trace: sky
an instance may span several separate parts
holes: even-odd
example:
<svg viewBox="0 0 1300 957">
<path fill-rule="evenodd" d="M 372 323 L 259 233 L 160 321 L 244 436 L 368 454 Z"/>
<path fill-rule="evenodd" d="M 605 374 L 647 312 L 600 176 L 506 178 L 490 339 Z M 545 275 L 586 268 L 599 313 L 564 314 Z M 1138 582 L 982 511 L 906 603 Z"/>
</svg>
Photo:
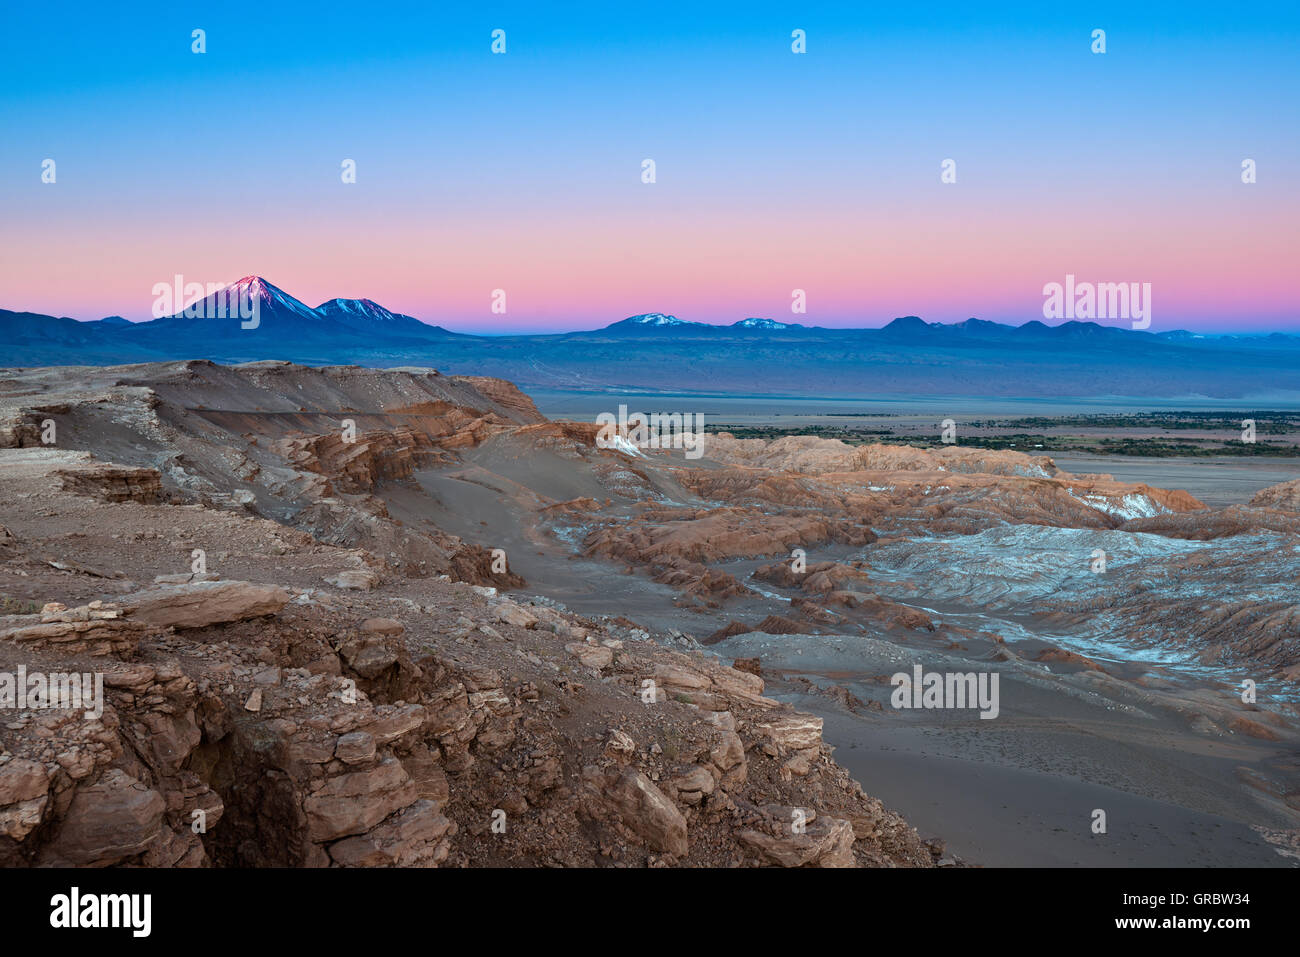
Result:
<svg viewBox="0 0 1300 957">
<path fill-rule="evenodd" d="M 0 33 L 0 307 L 75 317 L 149 319 L 156 282 L 223 282 L 256 273 L 312 306 L 334 297 L 363 298 L 457 331 L 493 334 L 591 329 L 645 311 L 722 324 L 753 316 L 825 326 L 879 326 L 902 314 L 948 323 L 974 317 L 1017 323 L 1040 318 L 1048 282 L 1150 282 L 1152 331 L 1300 331 L 1295 285 L 1300 248 L 1300 11 L 1296 4 L 999 4 L 996 13 L 956 4 L 565 4 L 555 13 L 535 3 L 216 4 L 8 4 Z M 805 30 L 807 53 L 791 52 L 793 30 Z M 794 289 L 804 290 L 807 313 L 791 313 Z M 1256 183 L 1242 183 L 1243 160 L 1255 160 Z M 192 53 L 194 29 L 205 30 L 206 53 Z M 954 160 L 957 182 L 941 182 L 943 161 Z M 1095 29 L 1105 30 L 1106 53 L 1091 52 Z M 496 29 L 505 30 L 505 54 L 491 52 Z M 343 161 L 355 161 L 356 182 L 343 183 Z M 643 160 L 655 161 L 655 182 L 643 183 Z M 494 290 L 505 290 L 505 313 L 493 312 Z M 54 183 L 42 182 L 44 161 L 54 160 Z"/>
</svg>

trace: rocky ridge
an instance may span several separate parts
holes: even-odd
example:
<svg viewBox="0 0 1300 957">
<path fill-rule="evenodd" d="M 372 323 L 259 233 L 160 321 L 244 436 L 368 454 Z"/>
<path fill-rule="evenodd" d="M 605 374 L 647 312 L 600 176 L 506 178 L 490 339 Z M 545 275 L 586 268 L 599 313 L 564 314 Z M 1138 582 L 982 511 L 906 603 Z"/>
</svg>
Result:
<svg viewBox="0 0 1300 957">
<path fill-rule="evenodd" d="M 198 410 L 204 391 L 225 388 L 229 370 L 184 363 L 153 386 L 111 385 L 105 401 L 9 405 L 13 448 L 0 450 L 0 595 L 0 674 L 102 675 L 102 714 L 81 707 L 8 709 L 0 733 L 0 865 L 238 866 L 631 865 L 931 866 L 937 856 L 903 820 L 870 797 L 834 762 L 815 718 L 765 696 L 762 679 L 613 619 L 576 616 L 543 600 L 509 599 L 494 585 L 522 587 L 518 576 L 492 569 L 486 549 L 422 529 L 432 557 L 411 576 L 413 537 L 373 493 L 409 481 L 411 468 L 437 461 L 439 429 L 472 446 L 528 410 L 518 399 L 498 412 L 403 406 L 397 415 L 427 417 L 418 437 L 389 431 L 347 449 L 275 423 L 278 445 L 254 435 L 239 453 L 210 439 L 213 420 L 248 410 Z M 119 428 L 130 464 L 31 443 L 24 421 L 57 414 L 65 441 L 96 422 L 102 456 Z M 183 408 L 167 397 L 175 377 L 198 377 Z M 288 373 L 271 366 L 242 372 L 254 383 Z"/>
</svg>

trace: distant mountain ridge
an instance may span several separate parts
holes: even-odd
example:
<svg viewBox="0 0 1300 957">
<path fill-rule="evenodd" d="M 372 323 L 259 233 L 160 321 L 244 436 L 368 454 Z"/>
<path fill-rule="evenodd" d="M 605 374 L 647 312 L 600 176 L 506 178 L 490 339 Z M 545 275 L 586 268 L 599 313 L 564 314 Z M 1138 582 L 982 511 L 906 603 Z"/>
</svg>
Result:
<svg viewBox="0 0 1300 957">
<path fill-rule="evenodd" d="M 276 358 L 310 365 L 433 366 L 446 373 L 496 376 L 530 388 L 804 395 L 1204 396 L 1234 398 L 1268 394 L 1300 394 L 1300 337 L 1280 335 L 1206 337 L 1182 330 L 1151 332 L 1078 320 L 1051 326 L 1037 319 L 1016 326 L 973 318 L 949 325 L 905 315 L 880 328 L 826 328 L 754 316 L 720 326 L 653 312 L 632 316 L 595 330 L 553 334 L 486 336 L 458 334 L 393 311 L 370 299 L 331 299 L 312 308 L 260 276 L 248 276 L 170 316 L 133 324 L 115 316 L 90 322 L 0 309 L 0 366 L 109 365 L 178 359 L 209 359 L 227 364 Z M 244 321 L 229 305 L 231 295 L 257 302 L 257 322 Z"/>
<path fill-rule="evenodd" d="M 665 330 L 687 331 L 748 330 L 766 330 L 770 331 L 808 328 L 799 324 L 782 322 L 768 318 L 745 318 L 729 325 L 722 325 L 681 319 L 675 316 L 659 313 L 649 313 L 630 317 L 610 324 L 594 332 L 641 332 Z"/>
<path fill-rule="evenodd" d="M 412 335 L 451 334 L 439 327 L 426 324 L 413 317 L 394 313 L 370 299 L 332 299 L 312 308 L 260 276 L 246 276 L 203 298 L 188 303 L 168 319 L 206 319 L 231 317 L 240 299 L 256 303 L 259 319 L 266 317 L 278 323 L 304 322 L 317 329 L 321 323 L 334 323 L 361 331 L 369 331 L 380 325 L 390 332 L 395 330 Z M 138 323 L 133 325 L 146 328 L 150 323 Z"/>
</svg>

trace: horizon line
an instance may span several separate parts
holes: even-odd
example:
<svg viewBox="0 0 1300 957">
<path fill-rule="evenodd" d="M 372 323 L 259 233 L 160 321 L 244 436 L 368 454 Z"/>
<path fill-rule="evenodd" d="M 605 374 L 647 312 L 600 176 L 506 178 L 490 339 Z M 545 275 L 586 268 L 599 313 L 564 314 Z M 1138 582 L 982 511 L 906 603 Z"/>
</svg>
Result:
<svg viewBox="0 0 1300 957">
<path fill-rule="evenodd" d="M 371 297 L 330 297 L 313 307 L 259 274 L 252 273 L 212 290 L 188 300 L 181 309 L 168 315 L 134 319 L 115 314 L 89 319 L 12 309 L 6 311 L 40 315 L 83 323 L 93 323 L 117 319 L 133 325 L 142 325 L 165 318 L 184 318 L 184 310 L 220 292 L 251 283 L 261 283 L 289 297 L 312 312 L 318 312 L 328 304 L 336 302 L 368 302 L 393 316 L 409 318 L 431 328 L 459 335 L 488 338 L 562 336 L 605 331 L 619 324 L 646 317 L 660 317 L 671 321 L 663 326 L 695 326 L 722 330 L 733 329 L 747 322 L 769 322 L 789 329 L 833 332 L 882 331 L 900 320 L 915 319 L 931 327 L 951 328 L 973 322 L 984 323 L 1009 329 L 1021 329 L 1036 323 L 1050 329 L 1087 325 L 1129 332 L 1143 332 L 1158 336 L 1178 333 L 1199 338 L 1247 338 L 1281 336 L 1295 338 L 1297 333 L 1281 328 L 1258 328 L 1247 331 L 1195 331 L 1181 327 L 1155 331 L 1108 324 L 1094 318 L 1069 319 L 1053 324 L 1037 317 L 1019 322 L 984 319 L 974 316 L 948 322 L 929 320 L 916 314 L 895 316 L 877 325 L 818 325 L 800 313 L 802 321 L 750 315 L 730 322 L 684 319 L 675 314 L 655 310 L 633 313 L 592 328 L 576 328 L 546 331 L 489 331 L 476 324 L 473 331 L 462 331 L 415 316 L 391 310 Z"/>
</svg>

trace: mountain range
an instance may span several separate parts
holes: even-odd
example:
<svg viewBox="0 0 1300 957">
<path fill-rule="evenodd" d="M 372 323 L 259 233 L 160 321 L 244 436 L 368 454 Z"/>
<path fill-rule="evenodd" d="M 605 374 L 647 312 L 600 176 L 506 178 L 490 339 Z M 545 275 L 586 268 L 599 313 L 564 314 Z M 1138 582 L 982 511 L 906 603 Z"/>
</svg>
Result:
<svg viewBox="0 0 1300 957">
<path fill-rule="evenodd" d="M 898 318 L 881 328 L 827 328 L 754 317 L 723 326 L 685 320 L 662 313 L 637 314 L 597 330 L 545 335 L 476 336 L 456 333 L 389 310 L 370 299 L 332 299 L 312 308 L 261 277 L 249 276 L 179 314 L 132 324 L 118 315 L 90 321 L 0 309 L 0 366 L 109 365 L 177 359 L 208 359 L 223 363 L 276 359 L 312 365 L 431 366 L 448 373 L 498 376 L 530 388 L 589 390 L 621 389 L 785 395 L 914 395 L 1210 397 L 1219 399 L 1300 395 L 1300 337 L 1278 334 L 1254 336 L 1204 336 L 1181 330 L 1149 332 L 1073 320 L 1052 327 L 1036 319 L 1016 326 L 974 318 L 948 325 L 911 316 Z M 258 326 L 244 329 L 233 308 L 218 315 L 216 297 L 234 294 L 258 301 Z"/>
</svg>

